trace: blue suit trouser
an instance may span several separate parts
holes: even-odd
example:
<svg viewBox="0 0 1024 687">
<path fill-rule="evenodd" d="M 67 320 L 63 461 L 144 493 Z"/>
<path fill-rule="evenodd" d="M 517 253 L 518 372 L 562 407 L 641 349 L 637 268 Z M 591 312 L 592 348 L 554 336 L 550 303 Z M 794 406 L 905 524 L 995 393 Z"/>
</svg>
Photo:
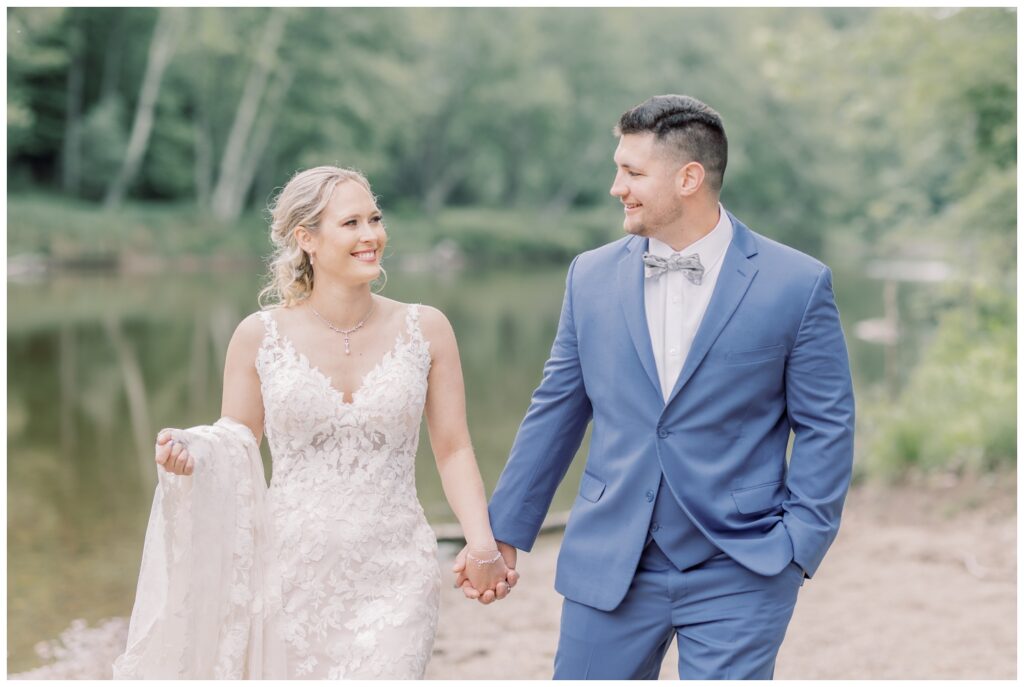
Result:
<svg viewBox="0 0 1024 687">
<path fill-rule="evenodd" d="M 787 629 L 803 579 L 803 570 L 793 562 L 778 575 L 767 577 L 748 571 L 723 553 L 685 571 L 678 570 L 653 541 L 645 549 L 629 589 L 623 601 L 612 611 L 603 611 L 564 599 L 559 644 L 555 659 L 554 679 L 657 679 L 673 634 L 677 637 L 680 679 L 772 679 L 776 657 Z"/>
</svg>

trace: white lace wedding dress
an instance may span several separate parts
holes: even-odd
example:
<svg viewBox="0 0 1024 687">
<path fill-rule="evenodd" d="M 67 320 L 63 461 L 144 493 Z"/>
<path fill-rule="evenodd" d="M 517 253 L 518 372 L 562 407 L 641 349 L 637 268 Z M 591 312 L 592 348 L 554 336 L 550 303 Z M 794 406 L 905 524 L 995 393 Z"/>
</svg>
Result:
<svg viewBox="0 0 1024 687">
<path fill-rule="evenodd" d="M 113 664 L 115 678 L 422 678 L 432 650 L 438 616 L 440 581 L 436 539 L 416 495 L 414 464 L 431 360 L 428 345 L 420 330 L 417 306 L 408 306 L 405 329 L 347 403 L 327 378 L 279 332 L 271 311 L 260 313 L 266 330 L 256 360 L 265 409 L 265 429 L 273 459 L 272 483 L 267 489 L 256 443 L 249 429 L 226 417 L 211 426 L 176 431 L 196 458 L 196 471 L 190 478 L 161 472 L 147 535 L 137 596 L 125 651 Z"/>
<path fill-rule="evenodd" d="M 274 464 L 268 502 L 282 581 L 282 612 L 278 628 L 287 648 L 288 675 L 299 678 L 422 678 L 432 649 L 438 616 L 440 581 L 436 539 L 416 496 L 414 467 L 430 363 L 429 347 L 420 330 L 417 306 L 408 306 L 405 332 L 365 378 L 349 404 L 322 373 L 279 332 L 271 312 L 260 313 L 267 331 L 256 362 L 265 406 L 265 428 Z"/>
</svg>

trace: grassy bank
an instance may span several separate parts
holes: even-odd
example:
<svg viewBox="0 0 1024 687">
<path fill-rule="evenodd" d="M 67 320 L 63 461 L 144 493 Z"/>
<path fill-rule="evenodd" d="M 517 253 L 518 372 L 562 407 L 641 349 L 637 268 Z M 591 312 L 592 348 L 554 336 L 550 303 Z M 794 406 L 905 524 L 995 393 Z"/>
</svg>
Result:
<svg viewBox="0 0 1024 687">
<path fill-rule="evenodd" d="M 266 211 L 251 210 L 235 222 L 223 223 L 192 204 L 129 203 L 116 212 L 105 211 L 101 205 L 70 199 L 55 194 L 25 193 L 8 197 L 8 256 L 31 254 L 61 264 L 90 263 L 113 263 L 134 257 L 176 257 L 265 256 L 269 251 Z M 553 214 L 518 208 L 449 208 L 430 218 L 410 208 L 393 212 L 384 207 L 393 251 L 407 254 L 425 254 L 446 240 L 454 243 L 473 264 L 563 263 L 572 256 L 620 235 L 620 216 L 611 205 L 593 210 Z"/>
<path fill-rule="evenodd" d="M 8 196 L 8 255 L 34 254 L 64 262 L 102 260 L 117 256 L 146 255 L 169 256 L 235 254 L 261 254 L 265 252 L 267 241 L 263 221 L 257 213 L 248 214 L 236 223 L 224 224 L 189 204 L 159 204 L 129 203 L 116 212 L 106 211 L 101 205 L 50 194 L 33 193 Z"/>
</svg>

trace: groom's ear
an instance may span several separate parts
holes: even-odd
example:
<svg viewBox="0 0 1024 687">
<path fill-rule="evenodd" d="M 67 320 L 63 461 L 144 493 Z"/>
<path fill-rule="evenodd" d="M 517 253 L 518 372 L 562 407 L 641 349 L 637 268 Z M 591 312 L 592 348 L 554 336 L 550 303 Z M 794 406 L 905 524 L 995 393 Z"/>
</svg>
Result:
<svg viewBox="0 0 1024 687">
<path fill-rule="evenodd" d="M 691 161 L 680 167 L 675 176 L 675 187 L 681 196 L 687 197 L 692 195 L 698 191 L 703 185 L 706 173 L 704 167 L 699 162 Z"/>
</svg>

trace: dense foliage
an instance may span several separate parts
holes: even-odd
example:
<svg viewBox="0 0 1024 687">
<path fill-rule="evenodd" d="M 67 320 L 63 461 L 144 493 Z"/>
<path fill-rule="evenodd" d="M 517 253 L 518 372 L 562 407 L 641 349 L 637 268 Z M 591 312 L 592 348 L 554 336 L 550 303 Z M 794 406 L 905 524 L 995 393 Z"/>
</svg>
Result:
<svg viewBox="0 0 1024 687">
<path fill-rule="evenodd" d="M 390 205 L 408 203 L 432 212 L 446 205 L 590 206 L 604 202 L 611 175 L 612 126 L 619 113 L 653 93 L 684 92 L 703 98 L 723 113 L 732 147 L 725 194 L 729 204 L 790 241 L 814 249 L 827 228 L 854 225 L 873 238 L 937 213 L 973 186 L 999 184 L 1015 161 L 1015 14 L 1010 10 L 890 10 L 526 9 L 10 8 L 8 12 L 8 164 L 12 183 L 57 187 L 70 195 L 98 199 L 108 194 L 122 166 L 148 84 L 155 93 L 151 128 L 129 195 L 139 199 L 192 199 L 233 220 L 247 206 L 258 205 L 297 168 L 334 161 L 364 169 Z M 164 71 L 151 69 L 157 46 L 169 52 Z"/>
<path fill-rule="evenodd" d="M 448 238 L 485 262 L 557 261 L 616 234 L 608 189 L 612 176 L 613 124 L 621 112 L 655 93 L 687 93 L 705 100 L 723 114 L 731 145 L 723 201 L 756 229 L 831 262 L 942 258 L 955 267 L 951 282 L 906 305 L 905 317 L 928 324 L 929 333 L 894 396 L 859 393 L 868 406 L 858 439 L 863 466 L 899 474 L 906 466 L 984 468 L 1015 461 L 1016 161 L 1016 14 L 1014 9 L 728 9 L 12 8 L 8 10 L 8 179 L 12 191 L 9 248 L 46 253 L 100 250 L 109 245 L 174 252 L 175 239 L 191 252 L 212 244 L 253 249 L 262 239 L 205 240 L 204 234 L 236 235 L 295 169 L 333 161 L 366 171 L 392 217 L 407 225 L 418 249 Z M 190 232 L 160 237 L 156 200 L 189 219 Z M 124 208 L 125 223 L 112 223 L 102 208 Z"/>
</svg>

